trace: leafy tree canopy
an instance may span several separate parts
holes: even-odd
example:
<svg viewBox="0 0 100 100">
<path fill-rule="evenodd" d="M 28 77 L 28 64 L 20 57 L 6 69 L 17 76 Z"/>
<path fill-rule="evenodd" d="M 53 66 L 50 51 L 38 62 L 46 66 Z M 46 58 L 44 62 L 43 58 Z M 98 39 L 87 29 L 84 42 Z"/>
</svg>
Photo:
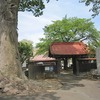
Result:
<svg viewBox="0 0 100 100">
<path fill-rule="evenodd" d="M 36 16 L 42 15 L 43 11 L 42 11 L 45 7 L 45 6 L 42 0 L 20 0 L 19 7 L 19 11 L 30 11 Z"/>
<path fill-rule="evenodd" d="M 92 5 L 92 8 L 89 10 L 93 12 L 92 16 L 94 17 L 100 13 L 100 0 L 80 0 L 80 2 L 84 2 L 86 6 Z"/>
<path fill-rule="evenodd" d="M 94 41 L 91 41 L 93 42 L 88 44 L 92 53 L 93 51 L 95 53 L 97 47 L 100 47 L 100 38 Z"/>
<path fill-rule="evenodd" d="M 32 42 L 28 40 L 23 40 L 18 43 L 18 47 L 20 55 L 20 60 L 22 65 L 26 59 L 27 60 L 28 60 L 30 56 L 31 57 L 33 54 L 33 49 Z"/>
<path fill-rule="evenodd" d="M 45 25 L 44 32 L 44 36 L 45 36 L 44 38 L 40 38 L 40 42 L 38 44 L 37 42 L 36 48 L 38 48 L 37 54 L 40 54 L 45 52 L 48 51 L 49 46 L 51 43 L 52 42 L 66 42 L 81 41 L 86 40 L 88 44 L 92 44 L 95 41 L 99 41 L 100 37 L 100 32 L 96 30 L 96 28 L 94 26 L 93 22 L 91 22 L 91 19 L 79 18 L 75 17 L 71 18 L 65 18 L 67 17 L 63 18 L 62 20 L 53 21 L 53 24 L 46 26 Z"/>
<path fill-rule="evenodd" d="M 43 14 L 43 10 L 45 7 L 43 0 L 20 0 L 19 7 L 19 11 L 30 11 L 36 16 L 42 15 Z M 100 13 L 100 0 L 78 0 L 82 3 L 85 3 L 86 6 L 92 5 L 92 8 L 89 10 L 93 12 L 92 16 L 94 17 Z M 46 0 L 48 2 L 51 0 Z M 57 1 L 59 0 L 55 0 Z"/>
<path fill-rule="evenodd" d="M 20 0 L 19 7 L 19 11 L 30 11 L 36 16 L 42 15 L 43 14 L 43 10 L 45 7 L 43 0 Z M 48 2 L 51 0 L 46 0 L 48 4 Z"/>
</svg>

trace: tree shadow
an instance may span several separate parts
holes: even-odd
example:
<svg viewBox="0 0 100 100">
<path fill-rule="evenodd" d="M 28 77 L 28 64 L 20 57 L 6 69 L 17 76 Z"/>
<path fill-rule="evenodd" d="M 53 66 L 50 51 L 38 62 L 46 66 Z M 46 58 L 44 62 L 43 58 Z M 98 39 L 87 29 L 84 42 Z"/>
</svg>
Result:
<svg viewBox="0 0 100 100">
<path fill-rule="evenodd" d="M 61 84 L 61 88 L 60 86 L 59 90 L 70 90 L 71 88 L 78 87 L 85 87 L 85 85 L 84 84 L 80 84 L 80 81 L 85 78 L 82 78 L 84 77 L 73 75 L 74 74 L 70 71 L 65 71 L 67 72 L 61 72 L 61 74 L 59 75 L 57 80 L 59 81 L 59 84 Z M 0 96 L 0 100 L 59 100 L 62 98 L 60 96 L 56 96 L 56 93 L 58 92 L 54 91 L 52 93 L 52 89 L 51 92 L 44 92 L 40 93 L 42 92 L 36 94 L 30 95 L 26 96 L 28 95 L 20 96 L 15 96 L 17 95 L 9 96 Z"/>
<path fill-rule="evenodd" d="M 49 93 L 41 93 L 39 94 L 38 92 L 38 94 L 26 96 L 27 95 L 23 96 L 4 96 L 0 97 L 0 100 L 60 100 L 60 97 L 55 96 L 56 92 L 51 92 Z"/>
<path fill-rule="evenodd" d="M 70 71 L 67 72 L 62 72 L 59 76 L 59 77 L 60 82 L 62 85 L 61 89 L 64 90 L 68 90 L 75 87 L 84 87 L 86 85 L 78 83 L 84 78 L 79 76 L 73 75 L 74 74 Z"/>
</svg>

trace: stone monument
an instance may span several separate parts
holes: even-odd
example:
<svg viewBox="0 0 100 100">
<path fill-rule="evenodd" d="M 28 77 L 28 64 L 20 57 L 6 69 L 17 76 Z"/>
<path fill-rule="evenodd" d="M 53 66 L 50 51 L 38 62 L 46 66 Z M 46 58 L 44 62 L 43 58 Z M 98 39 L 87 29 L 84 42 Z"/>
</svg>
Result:
<svg viewBox="0 0 100 100">
<path fill-rule="evenodd" d="M 100 48 L 97 48 L 96 51 L 96 55 L 97 67 L 98 74 L 100 75 Z"/>
</svg>

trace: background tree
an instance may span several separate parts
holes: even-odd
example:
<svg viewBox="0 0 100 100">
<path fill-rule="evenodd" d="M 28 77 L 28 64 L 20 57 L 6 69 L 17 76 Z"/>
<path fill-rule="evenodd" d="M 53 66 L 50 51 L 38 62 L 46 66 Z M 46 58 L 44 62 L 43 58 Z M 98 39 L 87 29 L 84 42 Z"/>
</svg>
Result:
<svg viewBox="0 0 100 100">
<path fill-rule="evenodd" d="M 92 5 L 92 8 L 88 11 L 92 11 L 93 12 L 92 16 L 94 17 L 100 13 L 100 0 L 81 0 L 79 1 L 85 3 L 86 6 Z"/>
<path fill-rule="evenodd" d="M 91 52 L 95 54 L 96 52 L 96 48 L 99 47 L 100 47 L 100 38 L 96 40 L 91 43 L 88 44 L 90 48 Z"/>
<path fill-rule="evenodd" d="M 18 43 L 18 47 L 20 55 L 20 60 L 22 65 L 24 62 L 24 61 L 28 61 L 31 56 L 32 58 L 33 54 L 33 50 L 32 41 L 27 40 L 23 40 Z"/>
<path fill-rule="evenodd" d="M 99 40 L 100 36 L 100 32 L 96 30 L 96 28 L 94 26 L 93 21 L 92 23 L 90 19 L 87 19 L 74 17 L 72 18 L 64 18 L 61 20 L 53 21 L 53 24 L 46 26 L 45 25 L 44 32 L 44 36 L 45 36 L 44 38 L 40 38 L 40 42 L 38 44 L 37 42 L 36 48 L 38 48 L 37 54 L 40 54 L 48 51 L 50 43 L 53 42 L 66 42 L 81 41 L 86 40 L 87 45 L 88 44 L 92 44 L 95 41 Z"/>
</svg>

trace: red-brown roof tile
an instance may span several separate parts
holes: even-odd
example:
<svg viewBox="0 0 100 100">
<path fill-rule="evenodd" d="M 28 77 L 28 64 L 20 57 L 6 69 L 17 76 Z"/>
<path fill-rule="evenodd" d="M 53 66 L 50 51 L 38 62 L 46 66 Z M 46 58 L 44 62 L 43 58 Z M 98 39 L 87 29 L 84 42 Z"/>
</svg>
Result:
<svg viewBox="0 0 100 100">
<path fill-rule="evenodd" d="M 51 55 L 80 55 L 87 54 L 88 53 L 87 46 L 82 42 L 55 42 L 57 43 L 52 43 L 50 46 L 50 51 Z"/>
<path fill-rule="evenodd" d="M 38 55 L 36 56 L 29 61 L 34 61 L 32 62 L 36 61 L 34 62 L 38 61 L 42 61 L 40 62 L 45 61 L 54 61 L 55 59 L 56 58 L 51 58 L 47 56 L 42 55 Z"/>
</svg>

